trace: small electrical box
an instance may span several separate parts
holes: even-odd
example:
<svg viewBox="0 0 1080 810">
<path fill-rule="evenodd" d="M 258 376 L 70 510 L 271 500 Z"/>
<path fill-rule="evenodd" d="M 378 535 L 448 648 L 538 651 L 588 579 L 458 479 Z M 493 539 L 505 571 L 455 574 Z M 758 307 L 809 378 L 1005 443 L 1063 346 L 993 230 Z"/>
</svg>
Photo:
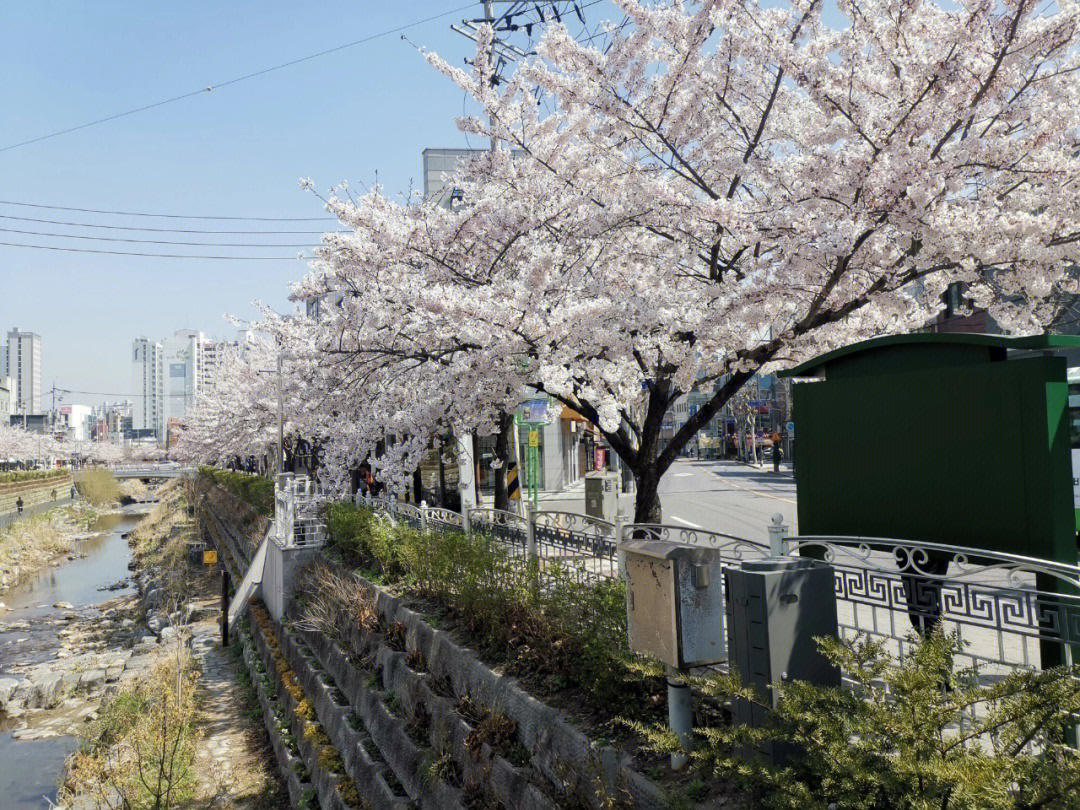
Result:
<svg viewBox="0 0 1080 810">
<path fill-rule="evenodd" d="M 748 561 L 725 570 L 726 618 L 730 664 L 738 670 L 743 684 L 753 686 L 776 707 L 776 696 L 772 685 L 779 682 L 800 680 L 823 686 L 840 687 L 841 673 L 819 650 L 815 637 L 838 635 L 838 624 L 833 568 L 824 561 L 799 557 L 775 557 Z M 732 705 L 735 723 L 759 727 L 771 722 L 771 712 L 765 707 L 736 698 Z M 777 764 L 787 761 L 795 749 L 778 743 L 763 745 L 756 753 Z"/>
<path fill-rule="evenodd" d="M 632 650 L 652 655 L 676 669 L 684 669 L 726 661 L 724 622 L 723 576 L 718 549 L 658 540 L 627 540 L 619 547 L 625 556 L 629 640 Z"/>
<path fill-rule="evenodd" d="M 585 511 L 588 516 L 606 521 L 613 522 L 618 511 L 619 481 L 620 477 L 618 473 L 610 472 L 594 472 L 585 474 Z"/>
</svg>

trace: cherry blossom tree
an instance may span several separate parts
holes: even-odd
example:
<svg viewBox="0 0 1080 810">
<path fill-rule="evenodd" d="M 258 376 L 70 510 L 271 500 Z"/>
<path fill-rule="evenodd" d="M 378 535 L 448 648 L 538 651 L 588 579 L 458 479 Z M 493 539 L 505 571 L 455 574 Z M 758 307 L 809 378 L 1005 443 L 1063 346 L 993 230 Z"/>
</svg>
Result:
<svg viewBox="0 0 1080 810">
<path fill-rule="evenodd" d="M 261 326 L 262 333 L 252 337 L 243 351 L 225 355 L 217 367 L 210 385 L 198 393 L 185 421 L 174 456 L 183 461 L 193 463 L 223 463 L 269 452 L 272 458 L 277 440 L 278 410 L 277 356 L 282 356 L 281 374 L 286 466 L 290 467 L 297 445 L 318 448 L 318 437 L 329 420 L 319 407 L 320 399 L 309 381 L 312 373 L 308 360 L 314 355 L 309 345 L 312 330 L 300 319 L 278 316 L 264 309 L 266 320 Z"/>
<path fill-rule="evenodd" d="M 429 436 L 446 426 L 491 431 L 498 412 L 513 409 L 528 387 L 545 392 L 595 423 L 637 482 L 636 521 L 659 520 L 658 481 L 682 448 L 752 376 L 858 339 L 920 327 L 939 310 L 942 291 L 957 281 L 1008 330 L 1041 331 L 1069 282 L 1063 268 L 1080 235 L 1078 204 L 1080 84 L 1076 81 L 1078 4 L 1070 0 L 1044 6 L 1025 0 L 962 0 L 954 5 L 915 0 L 840 0 L 827 19 L 820 0 L 664 2 L 613 0 L 632 24 L 611 34 L 607 50 L 576 42 L 558 23 L 549 26 L 537 53 L 503 83 L 493 82 L 487 67 L 492 32 L 485 27 L 471 74 L 431 54 L 428 60 L 474 99 L 482 113 L 458 122 L 468 134 L 494 138 L 500 147 L 463 165 L 453 181 L 466 201 L 452 211 L 416 198 L 398 202 L 375 190 L 358 199 L 333 194 L 326 204 L 349 231 L 327 234 L 312 271 L 293 291 L 298 300 L 336 290 L 345 296 L 314 335 L 333 411 L 354 426 L 348 453 L 362 452 L 378 435 Z M 697 387 L 714 392 L 663 449 L 659 440 L 662 417 L 676 397 Z"/>
</svg>

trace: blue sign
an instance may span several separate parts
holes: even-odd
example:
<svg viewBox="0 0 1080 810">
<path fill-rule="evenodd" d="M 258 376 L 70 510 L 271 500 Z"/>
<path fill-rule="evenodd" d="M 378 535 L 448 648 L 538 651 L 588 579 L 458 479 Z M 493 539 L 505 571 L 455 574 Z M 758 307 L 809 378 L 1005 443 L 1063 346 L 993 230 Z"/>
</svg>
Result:
<svg viewBox="0 0 1080 810">
<path fill-rule="evenodd" d="M 786 422 L 786 431 L 790 437 L 794 435 L 795 426 L 793 421 Z"/>
</svg>

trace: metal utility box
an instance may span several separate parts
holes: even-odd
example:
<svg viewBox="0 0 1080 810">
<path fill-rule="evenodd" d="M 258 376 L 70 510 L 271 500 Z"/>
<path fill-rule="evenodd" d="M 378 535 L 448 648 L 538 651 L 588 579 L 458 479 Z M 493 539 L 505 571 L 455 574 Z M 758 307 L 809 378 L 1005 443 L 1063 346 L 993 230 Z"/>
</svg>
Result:
<svg viewBox="0 0 1080 810">
<path fill-rule="evenodd" d="M 818 636 L 837 636 L 838 630 L 833 568 L 821 560 L 793 557 L 776 557 L 745 562 L 725 570 L 725 604 L 729 664 L 739 672 L 743 684 L 753 686 L 775 706 L 776 697 L 770 684 L 791 680 L 799 680 L 825 686 L 840 686 L 841 673 L 820 652 L 814 638 Z M 772 721 L 767 708 L 739 699 L 732 706 L 735 722 L 760 728 Z M 768 744 L 756 753 L 780 765 L 792 752 L 791 746 Z"/>
<path fill-rule="evenodd" d="M 594 472 L 585 474 L 585 503 L 587 516 L 613 522 L 618 511 L 619 481 L 619 474 L 614 472 Z"/>
<path fill-rule="evenodd" d="M 720 662 L 726 659 L 724 627 L 723 572 L 718 549 L 654 540 L 628 540 L 620 546 L 625 555 L 629 641 L 632 650 L 653 655 L 673 668 L 682 669 Z"/>
<path fill-rule="evenodd" d="M 1068 356 L 1080 352 L 1080 337 L 1051 335 L 1024 337 L 975 334 L 916 334 L 876 338 L 832 351 L 781 374 L 792 379 L 793 418 L 799 423 L 799 456 L 796 480 L 800 534 L 897 538 L 1012 553 L 1077 564 L 1076 530 L 1080 524 L 1080 511 L 1075 511 L 1069 416 Z"/>
<path fill-rule="evenodd" d="M 1080 471 L 1072 463 L 1072 449 L 1080 449 L 1080 399 L 1071 404 L 1067 369 L 1080 351 L 1080 336 L 1038 335 L 1025 337 L 979 334 L 921 334 L 878 337 L 832 351 L 781 374 L 792 379 L 793 417 L 800 427 L 796 480 L 799 532 L 806 536 L 862 536 L 927 542 L 1023 555 L 1076 565 L 1080 512 Z M 1047 641 L 1041 647 L 1043 666 L 1065 662 L 1060 643 Z M 1037 576 L 1037 589 L 1060 593 L 1065 584 L 1055 577 Z"/>
</svg>

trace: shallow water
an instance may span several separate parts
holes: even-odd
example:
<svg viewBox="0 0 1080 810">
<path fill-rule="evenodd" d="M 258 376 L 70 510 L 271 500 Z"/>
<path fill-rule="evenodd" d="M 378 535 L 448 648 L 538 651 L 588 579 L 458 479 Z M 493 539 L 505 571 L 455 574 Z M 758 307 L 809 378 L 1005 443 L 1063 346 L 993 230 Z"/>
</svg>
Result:
<svg viewBox="0 0 1080 810">
<path fill-rule="evenodd" d="M 72 552 L 87 555 L 43 571 L 0 596 L 12 611 L 0 613 L 0 624 L 28 621 L 30 625 L 14 630 L 0 630 L 0 675 L 12 664 L 45 660 L 52 657 L 58 641 L 57 630 L 63 625 L 52 622 L 69 611 L 52 607 L 55 603 L 68 602 L 77 610 L 102 603 L 133 591 L 131 586 L 113 591 L 99 589 L 129 576 L 128 564 L 131 554 L 127 541 L 120 536 L 135 526 L 145 513 L 145 508 L 102 517 L 90 527 L 103 533 L 77 543 Z M 73 737 L 56 737 L 39 740 L 15 740 L 0 718 L 0 810 L 45 810 L 56 797 L 58 779 L 65 757 L 78 743 Z"/>
<path fill-rule="evenodd" d="M 100 587 L 112 584 L 128 576 L 128 564 L 131 554 L 127 541 L 120 536 L 135 526 L 143 515 L 135 513 L 103 515 L 90 528 L 103 533 L 76 544 L 72 552 L 87 555 L 57 567 L 45 569 L 0 597 L 14 611 L 3 614 L 2 621 L 8 622 L 45 616 L 59 611 L 53 605 L 59 602 L 70 602 L 76 609 L 96 604 L 133 591 L 131 587 L 115 591 L 98 591 Z"/>
<path fill-rule="evenodd" d="M 0 805 L 6 810 L 46 810 L 56 798 L 59 777 L 66 755 L 76 747 L 76 739 L 68 737 L 58 737 L 40 740 L 26 741 L 13 740 L 10 733 L 0 733 Z"/>
</svg>

